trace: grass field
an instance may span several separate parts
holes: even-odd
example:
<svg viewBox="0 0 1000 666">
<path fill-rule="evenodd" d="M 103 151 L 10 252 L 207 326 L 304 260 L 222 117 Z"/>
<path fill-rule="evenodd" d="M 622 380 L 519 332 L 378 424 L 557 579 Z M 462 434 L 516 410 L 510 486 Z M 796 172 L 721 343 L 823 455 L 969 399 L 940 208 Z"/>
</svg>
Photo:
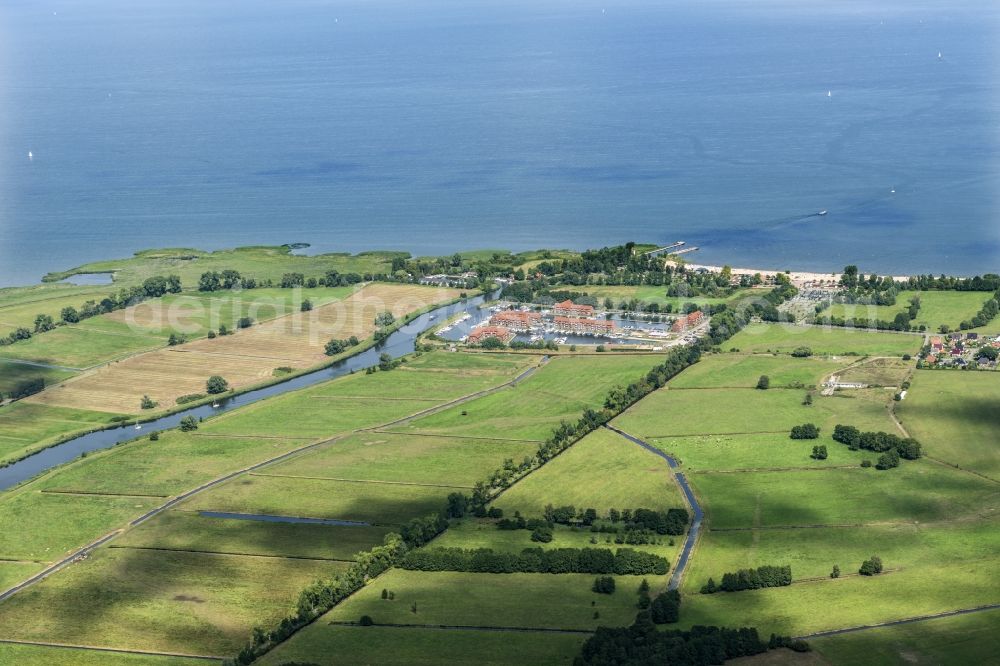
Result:
<svg viewBox="0 0 1000 666">
<path fill-rule="evenodd" d="M 55 664 L 69 664 L 73 666 L 204 666 L 207 662 L 203 660 L 187 658 L 150 655 L 113 653 L 107 651 L 27 645 L 0 644 L 0 664 L 15 664 L 19 666 L 51 666 Z"/>
<path fill-rule="evenodd" d="M 248 520 L 205 517 L 193 512 L 173 510 L 167 512 L 129 532 L 114 542 L 113 547 L 123 546 L 207 552 L 323 559 L 352 560 L 355 554 L 381 544 L 389 528 L 265 522 Z"/>
<path fill-rule="evenodd" d="M 897 405 L 896 412 L 906 428 L 922 443 L 928 455 L 1000 480 L 1000 389 L 1000 373 L 920 371 L 915 374 L 906 399 Z"/>
<path fill-rule="evenodd" d="M 669 383 L 667 388 L 657 391 L 627 411 L 615 421 L 622 429 L 637 436 L 653 438 L 682 435 L 788 433 L 793 426 L 810 422 L 820 426 L 822 434 L 830 434 L 837 423 L 856 425 L 860 429 L 894 432 L 895 428 L 886 411 L 892 393 L 878 389 L 844 392 L 829 396 L 815 396 L 812 405 L 803 405 L 805 392 L 800 390 L 771 389 L 765 391 L 753 389 L 672 389 Z"/>
<path fill-rule="evenodd" d="M 845 366 L 845 362 L 814 358 L 797 358 L 786 356 L 749 355 L 726 353 L 706 356 L 671 381 L 671 388 L 754 388 L 760 375 L 768 375 L 771 388 L 795 387 L 802 386 L 811 388 L 818 384 L 828 375 Z"/>
<path fill-rule="evenodd" d="M 845 666 L 901 666 L 909 664 L 919 666 L 960 666 L 991 663 L 996 657 L 996 634 L 1000 621 L 1000 609 L 968 615 L 949 617 L 843 635 L 809 640 L 814 649 L 833 663 Z"/>
<path fill-rule="evenodd" d="M 57 474 L 40 482 L 37 487 L 50 491 L 116 494 L 137 494 L 169 496 L 200 485 L 225 473 L 283 453 L 307 444 L 307 439 L 267 439 L 247 437 L 213 437 L 173 430 L 163 433 L 156 443 L 145 438 L 98 453 L 64 468 Z"/>
<path fill-rule="evenodd" d="M 318 577 L 331 575 L 345 564 L 309 560 L 152 551 L 115 548 L 99 550 L 86 559 L 14 596 L 0 606 L 0 635 L 9 638 L 223 656 L 237 650 L 254 626 L 272 624 L 292 610 L 298 591 Z"/>
<path fill-rule="evenodd" d="M 587 635 L 561 633 L 452 630 L 435 630 L 416 627 L 360 627 L 331 625 L 319 620 L 258 662 L 263 666 L 276 666 L 293 661 L 313 663 L 323 666 L 338 666 L 342 664 L 378 664 L 382 666 L 438 666 L 442 664 L 478 664 L 482 666 L 504 666 L 528 664 L 571 664 Z"/>
<path fill-rule="evenodd" d="M 368 285 L 344 299 L 319 306 L 307 313 L 296 312 L 223 337 L 195 340 L 189 343 L 137 355 L 81 375 L 62 385 L 58 391 L 44 392 L 28 399 L 35 403 L 118 412 L 138 412 L 142 395 L 149 395 L 163 409 L 173 407 L 178 396 L 205 392 L 205 381 L 212 375 L 224 376 L 234 389 L 268 380 L 276 367 L 308 368 L 328 361 L 323 348 L 331 338 L 346 338 L 353 335 L 363 340 L 374 334 L 376 313 L 389 311 L 399 318 L 433 304 L 458 297 L 459 290 L 376 283 Z M 58 336 L 73 335 L 74 330 L 60 329 L 25 342 L 25 349 L 37 341 L 59 345 Z M 135 342 L 135 336 L 114 336 L 128 344 Z M 108 334 L 89 331 L 88 336 Z M 19 344 L 4 349 L 18 349 Z"/>
<path fill-rule="evenodd" d="M 914 362 L 893 358 L 873 358 L 864 360 L 838 373 L 839 381 L 849 383 L 861 383 L 873 386 L 881 386 L 898 387 L 905 381 L 913 369 Z"/>
<path fill-rule="evenodd" d="M 815 355 L 890 355 L 901 356 L 906 353 L 912 354 L 919 350 L 922 340 L 918 335 L 878 332 L 832 327 L 795 326 L 784 324 L 751 324 L 724 344 L 725 349 L 734 348 L 744 352 L 758 353 L 762 352 L 789 353 L 799 346 L 809 347 Z"/>
<path fill-rule="evenodd" d="M 792 468 L 813 469 L 860 464 L 862 460 L 873 457 L 870 451 L 850 451 L 847 447 L 832 440 L 829 432 L 824 432 L 818 440 L 793 440 L 785 433 L 744 435 L 695 435 L 678 437 L 650 438 L 648 442 L 677 459 L 683 466 L 686 472 L 695 473 L 709 471 L 748 470 L 760 470 L 778 468 Z M 824 460 L 815 460 L 810 457 L 813 445 L 826 445 L 828 450 L 828 458 Z"/>
<path fill-rule="evenodd" d="M 0 408 L 0 459 L 5 460 L 15 459 L 43 447 L 68 433 L 93 429 L 111 424 L 115 414 L 33 404 L 23 401 L 19 401 Z"/>
<path fill-rule="evenodd" d="M 648 508 L 661 510 L 684 507 L 682 497 L 665 460 L 608 430 L 601 429 L 588 435 L 538 470 L 532 473 L 507 490 L 493 503 L 510 516 L 518 511 L 525 516 L 541 516 L 547 503 L 555 506 L 572 505 L 579 508 L 594 508 L 602 515 L 612 508 L 622 509 Z"/>
<path fill-rule="evenodd" d="M 517 462 L 536 453 L 537 445 L 532 443 L 421 436 L 395 435 L 380 433 L 361 433 L 267 469 L 267 473 L 281 475 L 441 485 L 470 488 L 503 464 L 505 459 L 512 459 Z"/>
<path fill-rule="evenodd" d="M 495 522 L 487 520 L 465 519 L 454 523 L 432 543 L 434 548 L 455 547 L 472 549 L 481 548 L 489 548 L 499 552 L 520 552 L 526 548 L 602 548 L 615 549 L 624 547 L 658 554 L 673 562 L 681 547 L 682 537 L 673 537 L 675 544 L 669 546 L 670 537 L 662 536 L 660 544 L 630 545 L 618 545 L 613 542 L 613 535 L 594 533 L 585 528 L 582 529 L 559 525 L 554 526 L 554 539 L 547 544 L 531 541 L 531 530 L 498 530 Z"/>
<path fill-rule="evenodd" d="M 14 390 L 20 382 L 41 379 L 49 386 L 74 375 L 73 371 L 42 367 L 16 363 L 0 359 L 0 395 L 7 396 Z"/>
<path fill-rule="evenodd" d="M 610 388 L 625 385 L 642 377 L 661 359 L 653 355 L 601 356 L 555 357 L 529 378 L 510 389 L 466 403 L 394 428 L 396 432 L 404 432 L 530 440 L 544 440 L 561 420 L 576 420 L 585 407 L 600 408 Z"/>
<path fill-rule="evenodd" d="M 953 329 L 958 329 L 960 322 L 972 319 L 990 296 L 989 292 L 929 291 L 924 292 L 910 291 L 903 291 L 898 294 L 895 306 L 883 306 L 848 304 L 833 304 L 820 314 L 850 319 L 854 318 L 877 319 L 891 322 L 897 314 L 907 309 L 911 298 L 919 294 L 921 306 L 916 318 L 910 323 L 914 326 L 924 325 L 929 331 L 937 331 L 941 325 L 946 325 Z"/>
<path fill-rule="evenodd" d="M 884 521 L 921 522 L 967 517 L 987 502 L 995 500 L 1000 492 L 993 483 L 925 461 L 906 461 L 898 468 L 883 472 L 873 469 L 830 469 L 822 471 L 794 471 L 696 475 L 690 480 L 701 497 L 707 498 L 706 510 L 712 529 L 723 528 L 860 524 Z"/>
<path fill-rule="evenodd" d="M 616 576 L 617 589 L 613 595 L 603 595 L 592 592 L 593 574 L 486 574 L 447 572 L 419 572 L 394 569 L 380 577 L 377 583 L 365 587 L 344 603 L 336 607 L 319 621 L 355 622 L 363 615 L 370 615 L 376 623 L 461 625 L 468 626 L 594 629 L 600 625 L 610 626 L 630 624 L 635 617 L 638 587 L 643 576 Z M 667 576 L 646 576 L 654 591 L 666 586 Z M 380 599 L 382 588 L 395 592 L 395 600 Z M 412 612 L 413 603 L 417 603 L 417 613 Z M 594 619 L 595 611 L 601 615 Z"/>
<path fill-rule="evenodd" d="M 0 357 L 82 369 L 113 361 L 137 353 L 157 349 L 166 345 L 169 334 L 159 335 L 151 333 L 131 331 L 124 323 L 108 321 L 100 324 L 63 326 L 9 346 L 0 347 Z"/>
<path fill-rule="evenodd" d="M 0 336 L 8 335 L 14 328 L 22 327 L 33 331 L 36 315 L 46 314 L 52 317 L 54 321 L 59 321 L 62 308 L 69 306 L 77 308 L 90 299 L 98 301 L 116 291 L 115 287 L 78 286 L 66 284 L 46 284 L 23 287 L 16 287 L 0 289 Z"/>
<path fill-rule="evenodd" d="M 351 520 L 381 524 L 403 524 L 412 518 L 440 512 L 453 488 L 402 485 L 365 482 L 350 482 L 300 478 L 261 476 L 251 474 L 242 476 L 224 485 L 199 495 L 183 505 L 187 509 Z"/>
</svg>

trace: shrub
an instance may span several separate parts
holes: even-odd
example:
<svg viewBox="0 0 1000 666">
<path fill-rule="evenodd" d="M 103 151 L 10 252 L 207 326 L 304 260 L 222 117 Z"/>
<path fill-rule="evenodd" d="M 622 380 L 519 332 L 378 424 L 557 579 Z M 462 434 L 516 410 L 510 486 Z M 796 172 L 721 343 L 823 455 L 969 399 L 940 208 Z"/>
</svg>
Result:
<svg viewBox="0 0 1000 666">
<path fill-rule="evenodd" d="M 819 436 L 819 428 L 814 424 L 809 423 L 795 426 L 791 429 L 790 436 L 791 439 L 817 439 Z"/>
<path fill-rule="evenodd" d="M 205 394 L 198 393 L 194 394 L 189 394 L 180 396 L 174 401 L 178 404 L 184 404 L 197 401 L 205 398 L 207 396 Z"/>
<path fill-rule="evenodd" d="M 792 357 L 808 357 L 812 355 L 812 351 L 810 347 L 804 346 L 800 346 L 791 352 Z"/>
<path fill-rule="evenodd" d="M 210 339 L 214 339 L 218 336 L 217 335 L 214 330 L 210 329 L 209 329 L 207 333 L 207 338 Z"/>
<path fill-rule="evenodd" d="M 863 468 L 868 468 L 872 467 L 872 461 L 869 459 L 863 459 L 860 465 Z"/>
<path fill-rule="evenodd" d="M 175 333 L 171 333 L 168 339 L 168 346 L 176 346 L 185 343 L 185 337 Z"/>
<path fill-rule="evenodd" d="M 892 449 L 883 454 L 879 457 L 875 467 L 880 470 L 885 470 L 898 467 L 900 461 L 900 457 L 896 450 Z"/>
<path fill-rule="evenodd" d="M 148 395 L 143 395 L 140 404 L 141 409 L 145 410 L 152 409 L 156 407 L 158 403 L 150 398 Z"/>
<path fill-rule="evenodd" d="M 760 390 L 765 390 L 769 389 L 770 385 L 770 381 L 767 375 L 760 376 L 756 385 L 756 388 Z"/>
<path fill-rule="evenodd" d="M 824 445 L 819 445 L 813 447 L 811 458 L 818 460 L 823 460 L 827 459 L 828 455 L 827 447 Z"/>
<path fill-rule="evenodd" d="M 548 543 L 553 540 L 553 530 L 548 527 L 538 527 L 532 532 L 530 537 L 533 542 Z"/>
<path fill-rule="evenodd" d="M 179 427 L 182 432 L 188 432 L 193 431 L 198 429 L 198 421 L 196 417 L 192 416 L 187 416 L 182 418 L 180 422 Z"/>
<path fill-rule="evenodd" d="M 149 438 L 149 441 L 158 441 L 159 439 L 159 433 L 158 431 L 154 431 L 149 434 L 148 440 Z"/>
<path fill-rule="evenodd" d="M 45 379 L 40 377 L 32 379 L 19 381 L 9 394 L 9 397 L 14 400 L 26 397 L 41 392 L 45 387 Z"/>
<path fill-rule="evenodd" d="M 840 565 L 834 565 L 830 574 L 830 578 L 835 579 L 839 578 L 841 573 L 839 566 Z"/>
<path fill-rule="evenodd" d="M 308 299 L 304 299 L 300 306 L 300 312 L 307 312 L 312 310 L 313 306 L 312 302 Z"/>
<path fill-rule="evenodd" d="M 370 626 L 374 625 L 373 619 L 368 615 L 362 615 L 359 620 L 359 626 Z"/>
<path fill-rule="evenodd" d="M 223 393 L 229 390 L 228 382 L 222 377 L 217 375 L 213 375 L 206 381 L 206 389 L 208 394 L 213 395 Z"/>
<path fill-rule="evenodd" d="M 238 328 L 243 329 L 249 328 L 253 325 L 254 321 L 251 317 L 241 317 L 237 323 Z"/>
<path fill-rule="evenodd" d="M 859 570 L 859 574 L 866 576 L 873 576 L 882 573 L 883 569 L 883 564 L 881 558 L 876 555 L 872 555 L 870 559 L 864 560 Z"/>
</svg>

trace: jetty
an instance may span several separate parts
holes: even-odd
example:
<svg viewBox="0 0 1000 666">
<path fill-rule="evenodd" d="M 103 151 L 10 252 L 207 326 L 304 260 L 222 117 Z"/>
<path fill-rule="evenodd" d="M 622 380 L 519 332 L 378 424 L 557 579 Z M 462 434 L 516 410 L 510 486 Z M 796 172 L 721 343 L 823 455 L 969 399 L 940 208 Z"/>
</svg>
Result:
<svg viewBox="0 0 1000 666">
<path fill-rule="evenodd" d="M 686 241 L 677 241 L 672 244 L 655 249 L 644 253 L 643 256 L 657 256 L 665 253 L 669 254 L 669 251 L 678 248 L 680 248 L 686 245 Z"/>
</svg>

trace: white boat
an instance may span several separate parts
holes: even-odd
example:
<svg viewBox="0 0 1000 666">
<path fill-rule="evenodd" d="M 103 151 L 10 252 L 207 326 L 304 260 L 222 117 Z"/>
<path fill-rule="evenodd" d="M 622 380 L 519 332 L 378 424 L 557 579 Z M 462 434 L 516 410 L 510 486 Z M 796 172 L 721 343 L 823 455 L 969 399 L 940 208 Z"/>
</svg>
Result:
<svg viewBox="0 0 1000 666">
<path fill-rule="evenodd" d="M 818 212 L 817 215 L 822 216 L 826 216 L 828 213 L 829 212 L 825 209 Z"/>
<path fill-rule="evenodd" d="M 891 194 L 895 194 L 895 192 L 896 192 L 894 188 L 893 187 L 890 191 Z"/>
<path fill-rule="evenodd" d="M 29 160 L 33 159 L 33 155 L 32 151 L 28 151 L 27 157 L 28 155 Z"/>
<path fill-rule="evenodd" d="M 943 57 L 941 52 L 939 51 L 937 55 L 937 57 L 939 60 Z"/>
<path fill-rule="evenodd" d="M 832 91 L 828 90 L 827 95 L 828 98 L 832 97 Z"/>
<path fill-rule="evenodd" d="M 141 430 L 142 426 L 138 423 L 136 423 L 134 429 L 137 430 Z"/>
<path fill-rule="evenodd" d="M 212 407 L 213 408 L 218 408 L 220 407 L 220 403 L 216 401 L 217 402 L 213 402 Z"/>
<path fill-rule="evenodd" d="M 429 320 L 432 320 L 436 319 L 436 315 L 430 315 Z"/>
</svg>

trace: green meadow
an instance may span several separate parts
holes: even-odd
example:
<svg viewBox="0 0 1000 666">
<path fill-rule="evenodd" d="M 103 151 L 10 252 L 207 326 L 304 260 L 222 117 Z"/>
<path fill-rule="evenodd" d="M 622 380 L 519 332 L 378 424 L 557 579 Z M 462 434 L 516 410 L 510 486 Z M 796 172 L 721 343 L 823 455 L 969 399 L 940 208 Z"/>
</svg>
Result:
<svg viewBox="0 0 1000 666">
<path fill-rule="evenodd" d="M 8 396 L 22 382 L 42 379 L 47 387 L 75 375 L 73 371 L 29 365 L 0 359 L 0 396 Z"/>
<path fill-rule="evenodd" d="M 363 615 L 369 615 L 377 623 L 414 625 L 429 624 L 434 625 L 581 629 L 630 624 L 636 614 L 637 592 L 643 576 L 616 576 L 617 590 L 611 595 L 596 594 L 591 589 L 595 576 L 587 574 L 493 574 L 446 572 L 423 572 L 394 569 L 379 577 L 378 581 L 365 587 L 321 618 L 318 622 L 356 622 Z M 668 576 L 646 576 L 651 588 L 657 590 L 665 587 Z M 381 599 L 381 589 L 391 590 L 395 596 L 394 600 Z"/>
<path fill-rule="evenodd" d="M 600 408 L 610 388 L 627 384 L 640 378 L 658 362 L 658 357 L 649 355 L 555 357 L 528 378 L 513 387 L 393 428 L 393 432 L 416 432 L 442 435 L 486 437 L 543 441 L 562 420 L 575 420 L 586 407 Z"/>
<path fill-rule="evenodd" d="M 929 331 L 937 331 L 941 325 L 946 325 L 953 329 L 957 329 L 962 321 L 966 321 L 975 316 L 989 296 L 989 292 L 953 291 L 930 291 L 920 292 L 907 290 L 899 293 L 894 306 L 883 306 L 852 304 L 833 304 L 820 314 L 849 319 L 854 318 L 877 319 L 885 321 L 892 321 L 898 313 L 903 312 L 909 307 L 910 299 L 916 296 L 920 296 L 920 309 L 910 325 L 917 326 L 924 325 Z"/>
<path fill-rule="evenodd" d="M 655 304 L 662 306 L 671 305 L 675 311 L 679 311 L 686 303 L 695 303 L 699 305 L 716 305 L 733 302 L 753 293 L 753 289 L 737 289 L 732 295 L 724 297 L 694 296 L 675 297 L 667 296 L 667 287 L 650 285 L 633 286 L 621 285 L 585 285 L 578 288 L 573 286 L 572 290 L 578 290 L 598 298 L 602 306 L 606 298 L 610 298 L 614 303 L 616 307 L 622 302 L 626 302 L 635 299 L 646 305 Z"/>
<path fill-rule="evenodd" d="M 170 510 L 131 530 L 114 542 L 113 547 L 124 547 L 281 557 L 315 559 L 352 560 L 355 554 L 381 544 L 389 528 L 269 522 L 203 516 L 191 511 Z"/>
<path fill-rule="evenodd" d="M 375 481 L 435 485 L 470 488 L 503 464 L 507 458 L 517 462 L 536 453 L 537 447 L 534 443 L 454 438 L 417 435 L 395 435 L 382 432 L 363 432 L 346 438 L 268 468 L 267 473 L 283 476 Z"/>
<path fill-rule="evenodd" d="M 927 454 L 950 463 L 1000 480 L 1000 373 L 983 372 L 918 371 L 913 378 L 911 388 L 905 400 L 897 404 L 896 412 L 906 428 L 922 443 Z"/>
<path fill-rule="evenodd" d="M 129 355 L 166 346 L 167 335 L 155 335 L 151 333 L 134 333 L 124 323 L 107 322 L 98 327 L 89 327 L 77 325 L 65 326 L 34 336 L 28 340 L 0 348 L 0 357 L 25 360 L 33 362 L 84 369 L 122 358 Z"/>
<path fill-rule="evenodd" d="M 761 470 L 779 468 L 819 469 L 842 466 L 857 466 L 865 459 L 872 459 L 872 453 L 867 451 L 850 451 L 847 447 L 832 440 L 828 431 L 815 440 L 791 440 L 787 433 L 736 435 L 718 434 L 655 438 L 649 438 L 649 443 L 674 457 L 690 473 L 742 470 Z M 815 460 L 810 457 L 814 445 L 827 445 L 828 457 L 824 460 Z"/>
<path fill-rule="evenodd" d="M 274 623 L 289 612 L 299 591 L 318 577 L 328 576 L 344 567 L 343 563 L 285 558 L 237 556 L 186 552 L 166 552 L 106 547 L 0 604 L 0 634 L 6 638 L 208 655 L 227 655 L 237 650 L 255 625 Z"/>
<path fill-rule="evenodd" d="M 987 664 L 996 659 L 996 634 L 1000 621 L 1000 608 L 978 613 L 919 621 L 914 623 L 810 640 L 811 647 L 832 663 L 844 666 L 902 666 L 910 664 L 920 666 L 964 666 L 968 664 Z"/>
<path fill-rule="evenodd" d="M 7 460 L 16 459 L 56 441 L 71 432 L 94 430 L 112 424 L 115 414 L 61 407 L 48 406 L 18 401 L 0 408 L 0 459 Z"/>
<path fill-rule="evenodd" d="M 587 636 L 583 634 L 565 634 L 546 632 L 521 632 L 427 629 L 419 627 L 363 627 L 330 625 L 320 620 L 306 628 L 259 661 L 262 666 L 277 666 L 291 662 L 313 663 L 322 666 L 375 663 L 385 666 L 438 666 L 442 664 L 478 664 L 482 666 L 505 666 L 513 664 L 571 664 Z"/>
<path fill-rule="evenodd" d="M 771 388 L 804 387 L 811 388 L 821 383 L 823 379 L 844 366 L 844 362 L 812 357 L 800 358 L 786 356 L 748 355 L 728 353 L 708 355 L 698 363 L 686 370 L 670 382 L 672 388 L 754 388 L 760 375 L 768 375 Z"/>
<path fill-rule="evenodd" d="M 525 477 L 501 495 L 493 504 L 510 516 L 517 510 L 524 516 L 541 516 L 547 503 L 556 506 L 572 505 L 578 508 L 593 508 L 602 515 L 612 508 L 621 509 L 647 508 L 661 510 L 684 507 L 681 495 L 665 460 L 611 431 L 600 429 L 588 435 L 539 469 Z"/>
<path fill-rule="evenodd" d="M 72 666 L 203 666 L 207 661 L 198 659 L 155 655 L 132 654 L 74 648 L 16 644 L 0 644 L 0 663 L 22 666 L 51 666 L 55 664 L 72 664 Z"/>
<path fill-rule="evenodd" d="M 901 356 L 906 353 L 913 354 L 919 350 L 922 340 L 919 335 L 872 331 L 835 327 L 801 326 L 785 324 L 751 324 L 724 344 L 724 348 L 753 353 L 790 353 L 800 346 L 809 347 L 815 355 L 856 355 L 860 356 L 877 355 Z"/>
</svg>

